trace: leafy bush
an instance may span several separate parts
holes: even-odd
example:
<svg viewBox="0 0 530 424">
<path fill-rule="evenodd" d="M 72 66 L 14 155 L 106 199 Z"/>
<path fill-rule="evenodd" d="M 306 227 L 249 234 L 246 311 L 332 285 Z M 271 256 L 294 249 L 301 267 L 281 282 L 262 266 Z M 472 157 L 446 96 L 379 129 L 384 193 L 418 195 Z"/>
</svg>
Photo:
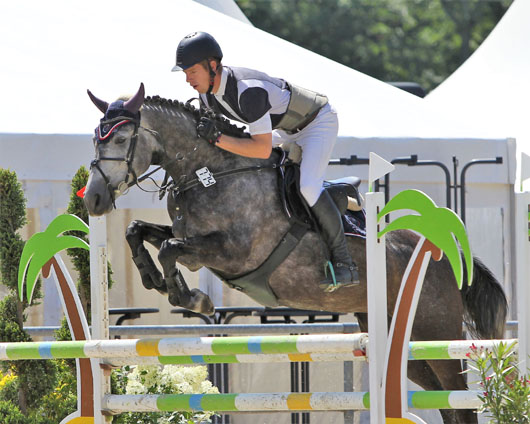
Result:
<svg viewBox="0 0 530 424">
<path fill-rule="evenodd" d="M 18 406 L 7 401 L 0 401 L 0 421 L 3 424 L 30 424 L 26 418 L 22 413 L 18 407 Z"/>
<path fill-rule="evenodd" d="M 530 380 L 520 374 L 515 347 L 516 343 L 509 344 L 502 342 L 491 350 L 478 348 L 472 344 L 473 353 L 469 354 L 469 370 L 474 371 L 479 375 L 482 394 L 478 396 L 482 402 L 479 412 L 484 412 L 486 416 L 493 419 L 493 423 L 499 424 L 518 423 L 529 423 L 530 409 Z"/>
<path fill-rule="evenodd" d="M 0 303 L 0 342 L 22 342 L 31 341 L 31 337 L 24 331 L 23 326 L 26 319 L 25 310 L 29 305 L 24 301 L 20 301 L 17 295 L 18 283 L 18 268 L 24 243 L 18 232 L 26 223 L 26 202 L 22 188 L 15 172 L 0 169 L 0 283 L 9 288 L 9 293 Z M 0 394 L 0 398 L 9 399 L 21 413 L 27 415 L 32 408 L 39 404 L 41 398 L 52 390 L 56 381 L 56 365 L 50 361 L 3 361 L 0 365 L 4 372 L 17 376 L 15 380 L 17 396 L 13 395 L 14 387 L 9 385 L 9 393 Z M 11 407 L 5 414 L 11 414 L 13 422 L 17 422 L 16 414 Z M 39 284 L 37 284 L 34 294 L 36 299 L 41 298 Z M 1 419 L 1 423 L 10 422 L 10 418 Z"/>
<path fill-rule="evenodd" d="M 69 367 L 68 361 L 64 360 L 57 360 L 58 373 L 57 384 L 51 392 L 42 398 L 39 406 L 36 410 L 32 411 L 32 423 L 37 424 L 55 424 L 60 422 L 67 416 L 77 409 L 77 387 L 76 372 Z"/>
</svg>

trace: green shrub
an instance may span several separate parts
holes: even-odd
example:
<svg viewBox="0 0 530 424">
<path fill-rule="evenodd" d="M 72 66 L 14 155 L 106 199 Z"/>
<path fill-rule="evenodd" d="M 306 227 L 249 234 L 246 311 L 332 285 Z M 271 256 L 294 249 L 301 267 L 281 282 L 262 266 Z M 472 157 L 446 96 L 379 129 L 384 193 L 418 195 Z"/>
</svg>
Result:
<svg viewBox="0 0 530 424">
<path fill-rule="evenodd" d="M 7 401 L 0 401 L 0 422 L 3 424 L 31 424 L 22 413 L 18 407 L 18 406 Z"/>
<path fill-rule="evenodd" d="M 18 288 L 18 268 L 24 243 L 18 232 L 26 223 L 26 202 L 22 188 L 17 178 L 16 173 L 8 170 L 0 169 L 0 282 L 9 288 L 10 292 L 0 303 L 0 342 L 22 342 L 31 341 L 31 337 L 24 331 L 23 326 L 26 319 L 25 309 L 29 306 L 25 301 L 20 301 L 17 294 Z M 18 394 L 16 398 L 16 407 L 24 414 L 28 414 L 30 409 L 38 405 L 41 398 L 52 390 L 56 381 L 56 365 L 50 361 L 3 361 L 1 365 L 3 370 L 17 376 L 16 383 Z M 14 402 L 13 388 L 9 386 L 10 393 L 0 395 Z M 34 298 L 41 298 L 39 283 L 34 292 Z M 8 422 L 7 418 L 1 422 Z"/>
<path fill-rule="evenodd" d="M 480 349 L 472 345 L 473 353 L 466 355 L 470 358 L 468 362 L 469 370 L 474 371 L 478 374 L 482 393 L 479 397 L 482 402 L 479 412 L 483 412 L 488 417 L 493 419 L 490 423 L 501 424 L 515 423 L 520 424 L 529 423 L 530 409 L 530 380 L 520 373 L 517 361 L 516 342 L 509 344 L 502 342 L 491 350 L 485 349 Z"/>
<path fill-rule="evenodd" d="M 77 406 L 77 387 L 76 372 L 69 367 L 68 361 L 64 360 L 58 360 L 54 361 L 58 368 L 57 383 L 53 390 L 41 399 L 41 402 L 38 408 L 32 412 L 32 423 L 39 424 L 55 424 L 60 422 L 67 416 L 76 410 Z"/>
</svg>

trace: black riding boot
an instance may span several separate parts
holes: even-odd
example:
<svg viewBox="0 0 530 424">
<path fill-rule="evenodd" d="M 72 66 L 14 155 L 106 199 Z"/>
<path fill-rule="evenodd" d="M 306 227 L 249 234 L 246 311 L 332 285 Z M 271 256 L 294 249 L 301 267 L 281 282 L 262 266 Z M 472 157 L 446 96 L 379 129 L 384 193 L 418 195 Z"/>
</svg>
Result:
<svg viewBox="0 0 530 424">
<path fill-rule="evenodd" d="M 339 210 L 328 192 L 324 190 L 316 203 L 312 208 L 312 210 L 320 226 L 322 235 L 331 252 L 331 261 L 333 266 L 333 270 L 327 269 L 327 279 L 320 283 L 320 287 L 327 291 L 331 291 L 342 286 L 351 286 L 359 284 L 359 279 L 357 267 L 353 262 L 347 248 L 342 221 Z"/>
</svg>

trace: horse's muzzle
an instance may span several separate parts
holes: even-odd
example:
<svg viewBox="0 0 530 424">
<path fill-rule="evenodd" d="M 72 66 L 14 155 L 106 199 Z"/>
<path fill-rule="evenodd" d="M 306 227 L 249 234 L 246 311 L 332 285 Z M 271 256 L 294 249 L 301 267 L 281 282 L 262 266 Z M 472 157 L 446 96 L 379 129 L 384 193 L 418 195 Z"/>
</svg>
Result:
<svg viewBox="0 0 530 424">
<path fill-rule="evenodd" d="M 104 215 L 112 211 L 113 207 L 113 203 L 110 195 L 107 190 L 96 190 L 89 186 L 88 185 L 85 194 L 84 199 L 83 199 L 88 211 L 91 216 L 99 216 Z"/>
</svg>

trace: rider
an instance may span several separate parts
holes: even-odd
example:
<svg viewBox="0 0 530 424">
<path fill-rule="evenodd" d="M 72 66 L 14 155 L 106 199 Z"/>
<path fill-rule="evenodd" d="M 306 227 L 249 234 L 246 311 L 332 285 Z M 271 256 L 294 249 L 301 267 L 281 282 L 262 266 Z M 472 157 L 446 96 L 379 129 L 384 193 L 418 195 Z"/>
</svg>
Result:
<svg viewBox="0 0 530 424">
<path fill-rule="evenodd" d="M 197 127 L 198 135 L 220 148 L 242 156 L 266 159 L 270 156 L 273 145 L 295 143 L 302 148 L 302 160 L 300 164 L 300 191 L 315 215 L 331 252 L 335 283 L 346 286 L 359 284 L 357 269 L 347 249 L 340 212 L 327 191 L 323 189 L 324 174 L 329 161 L 338 131 L 337 113 L 329 103 L 326 96 L 313 92 L 251 69 L 222 66 L 221 61 L 223 56 L 220 46 L 210 34 L 203 32 L 194 32 L 183 38 L 178 45 L 176 53 L 176 64 L 171 71 L 184 71 L 188 83 L 199 93 L 201 102 L 216 112 L 234 120 L 247 124 L 251 138 L 238 138 L 226 135 L 217 130 L 214 121 L 206 117 L 201 118 Z M 327 279 L 321 283 L 333 283 L 333 273 L 329 271 Z"/>
</svg>

